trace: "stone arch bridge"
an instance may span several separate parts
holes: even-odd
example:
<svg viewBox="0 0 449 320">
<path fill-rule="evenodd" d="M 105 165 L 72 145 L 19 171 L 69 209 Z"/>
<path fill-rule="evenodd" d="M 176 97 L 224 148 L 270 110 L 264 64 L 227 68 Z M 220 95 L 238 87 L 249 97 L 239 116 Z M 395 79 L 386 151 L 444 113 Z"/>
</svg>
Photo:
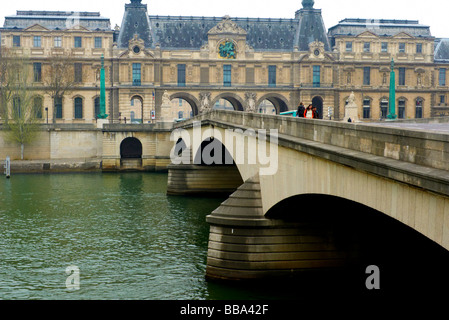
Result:
<svg viewBox="0 0 449 320">
<path fill-rule="evenodd" d="M 280 218 L 273 209 L 295 196 L 307 194 L 323 195 L 348 200 L 376 210 L 415 230 L 449 251 L 449 134 L 387 127 L 379 125 L 357 124 L 214 110 L 176 126 L 171 138 L 178 142 L 171 155 L 174 163 L 169 166 L 168 193 L 173 194 L 199 193 L 219 191 L 236 191 L 206 219 L 211 224 L 207 269 L 207 277 L 226 279 L 247 279 L 284 274 L 316 268 L 332 268 L 344 265 L 347 261 L 348 253 L 341 249 L 328 235 L 316 234 L 310 226 Z M 228 165 L 216 166 L 192 163 L 200 151 L 205 162 L 208 157 Z M 304 210 L 298 209 L 292 215 L 301 215 Z M 253 157 L 257 149 L 257 162 Z"/>
</svg>

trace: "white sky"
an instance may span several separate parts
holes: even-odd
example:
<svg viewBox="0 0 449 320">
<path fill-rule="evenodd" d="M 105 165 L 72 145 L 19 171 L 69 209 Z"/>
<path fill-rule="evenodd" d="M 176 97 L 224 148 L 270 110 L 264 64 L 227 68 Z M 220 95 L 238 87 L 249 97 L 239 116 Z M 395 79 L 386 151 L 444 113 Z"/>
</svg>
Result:
<svg viewBox="0 0 449 320">
<path fill-rule="evenodd" d="M 315 8 L 322 9 L 323 18 L 327 29 L 335 25 L 344 18 L 382 19 L 399 19 L 418 20 L 422 24 L 429 25 L 433 36 L 438 37 L 449 38 L 449 0 L 444 0 L 315 0 Z M 301 0 L 261 0 L 257 1 L 239 0 L 158 0 L 143 0 L 148 6 L 149 15 L 194 16 L 212 16 L 221 17 L 227 15 L 232 17 L 271 18 L 293 18 L 296 11 L 302 7 Z M 130 0 L 77 0 L 73 2 L 57 0 L 16 0 L 10 1 L 2 0 L 0 7 L 1 25 L 4 21 L 4 16 L 16 14 L 16 10 L 43 10 L 66 11 L 91 11 L 100 12 L 102 16 L 110 18 L 112 28 L 116 24 L 121 25 L 125 3 L 130 3 Z"/>
</svg>

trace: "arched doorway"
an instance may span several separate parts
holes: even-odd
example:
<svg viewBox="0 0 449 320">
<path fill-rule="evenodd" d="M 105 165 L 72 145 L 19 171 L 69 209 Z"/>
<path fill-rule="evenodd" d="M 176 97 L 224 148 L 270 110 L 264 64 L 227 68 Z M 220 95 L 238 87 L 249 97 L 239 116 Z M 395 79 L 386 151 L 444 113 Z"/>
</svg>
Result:
<svg viewBox="0 0 449 320">
<path fill-rule="evenodd" d="M 120 155 L 121 159 L 120 168 L 122 170 L 142 170 L 142 159 L 143 151 L 142 144 L 138 138 L 130 137 L 123 140 L 120 146 Z"/>
<path fill-rule="evenodd" d="M 142 143 L 136 138 L 130 137 L 123 140 L 120 146 L 120 155 L 122 159 L 135 159 L 142 158 Z"/>
<path fill-rule="evenodd" d="M 317 96 L 312 99 L 312 106 L 316 108 L 319 115 L 318 119 L 323 119 L 323 99 L 321 97 Z"/>
<path fill-rule="evenodd" d="M 137 124 L 144 123 L 143 97 L 136 95 L 131 98 L 130 105 L 129 113 L 130 114 L 124 115 L 129 117 L 127 119 L 129 123 Z"/>
</svg>

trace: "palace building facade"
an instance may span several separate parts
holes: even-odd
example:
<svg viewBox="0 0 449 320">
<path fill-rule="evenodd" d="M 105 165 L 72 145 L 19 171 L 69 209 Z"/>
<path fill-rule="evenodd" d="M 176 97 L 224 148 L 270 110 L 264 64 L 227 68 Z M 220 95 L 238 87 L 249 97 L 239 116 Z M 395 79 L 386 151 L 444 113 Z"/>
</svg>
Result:
<svg viewBox="0 0 449 320">
<path fill-rule="evenodd" d="M 322 119 L 343 119 L 348 98 L 353 93 L 359 109 L 359 118 L 364 121 L 377 121 L 387 117 L 389 100 L 390 66 L 394 60 L 396 76 L 396 114 L 403 119 L 424 118 L 449 115 L 447 70 L 449 66 L 449 40 L 436 38 L 431 35 L 430 28 L 412 20 L 381 20 L 345 19 L 327 30 L 324 24 L 321 9 L 314 9 L 314 0 L 302 0 L 302 7 L 291 19 L 211 17 L 159 16 L 149 15 L 148 7 L 139 0 L 131 0 L 125 7 L 125 12 L 121 27 L 111 28 L 110 20 L 94 12 L 18 11 L 16 15 L 6 17 L 1 33 L 1 46 L 29 59 L 33 77 L 31 85 L 36 103 L 42 110 L 42 119 L 58 123 L 94 123 L 99 112 L 100 82 L 99 73 L 102 55 L 105 61 L 107 98 L 106 105 L 110 122 L 153 123 L 163 119 L 161 107 L 166 96 L 172 101 L 169 122 L 179 118 L 187 118 L 216 107 L 248 112 L 277 113 L 296 109 L 299 103 L 316 105 Z M 46 91 L 44 78 L 52 60 L 59 56 L 71 57 L 74 85 L 62 97 L 53 98 Z"/>
</svg>

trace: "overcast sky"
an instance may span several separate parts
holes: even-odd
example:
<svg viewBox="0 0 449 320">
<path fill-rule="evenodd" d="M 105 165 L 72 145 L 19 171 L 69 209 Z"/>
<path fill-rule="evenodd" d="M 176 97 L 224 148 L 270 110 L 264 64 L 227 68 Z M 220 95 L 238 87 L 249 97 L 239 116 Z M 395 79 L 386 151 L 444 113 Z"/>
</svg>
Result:
<svg viewBox="0 0 449 320">
<path fill-rule="evenodd" d="M 449 0 L 376 0 L 372 1 L 364 0 L 315 0 L 315 8 L 322 9 L 323 17 L 327 30 L 345 18 L 382 19 L 398 19 L 419 20 L 420 24 L 430 25 L 432 36 L 449 38 Z M 221 17 L 227 15 L 232 17 L 271 18 L 294 18 L 295 11 L 302 7 L 301 0 L 261 0 L 257 1 L 237 0 L 216 1 L 206 0 L 143 0 L 148 6 L 149 15 L 194 16 L 212 16 Z M 48 0 L 20 0 L 8 1 L 2 0 L 0 7 L 2 25 L 6 16 L 15 14 L 16 10 L 43 10 L 66 11 L 90 11 L 101 12 L 102 16 L 110 18 L 112 27 L 116 24 L 121 25 L 124 9 L 124 4 L 131 0 L 78 0 L 74 1 Z"/>
</svg>

